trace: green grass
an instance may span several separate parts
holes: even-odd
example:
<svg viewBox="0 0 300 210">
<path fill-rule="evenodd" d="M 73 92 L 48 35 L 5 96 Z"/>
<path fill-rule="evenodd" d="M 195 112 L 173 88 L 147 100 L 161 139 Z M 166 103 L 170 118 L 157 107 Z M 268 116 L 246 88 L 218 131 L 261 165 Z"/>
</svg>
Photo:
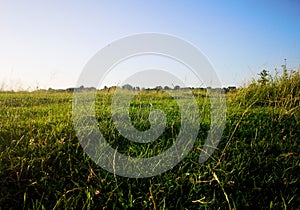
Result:
<svg viewBox="0 0 300 210">
<path fill-rule="evenodd" d="M 209 101 L 204 91 L 194 90 L 201 118 L 199 134 L 193 149 L 185 159 L 171 170 L 152 178 L 135 179 L 116 176 L 100 168 L 85 154 L 76 137 L 72 120 L 72 94 L 65 92 L 0 92 L 0 209 L 122 209 L 126 208 L 141 209 L 223 209 L 234 208 L 238 209 L 258 207 L 265 209 L 300 209 L 300 182 L 299 178 L 300 164 L 300 131 L 299 127 L 300 115 L 299 105 L 300 87 L 299 72 L 283 80 L 278 77 L 266 84 L 254 82 L 248 87 L 227 93 L 227 115 L 226 126 L 221 142 L 212 157 L 205 164 L 198 165 L 198 158 L 210 124 Z M 167 126 L 165 131 L 157 142 L 140 145 L 127 141 L 115 129 L 110 114 L 110 103 L 114 92 L 98 91 L 97 96 L 96 116 L 102 133 L 112 146 L 121 152 L 135 157 L 148 157 L 156 155 L 172 145 L 180 129 L 180 115 L 175 101 L 162 91 L 146 91 L 138 95 L 131 103 L 130 114 L 134 126 L 140 130 L 149 129 L 148 112 L 155 108 L 163 110 L 167 117 Z"/>
</svg>

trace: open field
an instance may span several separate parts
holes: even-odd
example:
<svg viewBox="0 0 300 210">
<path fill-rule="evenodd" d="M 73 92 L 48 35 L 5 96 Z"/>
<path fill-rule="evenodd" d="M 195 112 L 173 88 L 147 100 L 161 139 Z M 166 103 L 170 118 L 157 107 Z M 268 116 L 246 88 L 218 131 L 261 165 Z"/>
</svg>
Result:
<svg viewBox="0 0 300 210">
<path fill-rule="evenodd" d="M 283 209 L 300 209 L 300 180 L 299 176 L 300 166 L 300 85 L 299 72 L 287 78 L 276 78 L 269 83 L 255 82 L 248 87 L 227 93 L 227 114 L 226 125 L 221 142 L 212 157 L 203 164 L 199 165 L 198 158 L 210 124 L 209 101 L 204 90 L 193 90 L 199 106 L 199 113 L 201 120 L 199 133 L 193 149 L 185 159 L 171 170 L 152 178 L 135 179 L 116 176 L 100 168 L 85 154 L 76 137 L 72 120 L 72 93 L 47 91 L 25 92 L 0 92 L 0 209 L 96 209 L 130 208 L 139 209 L 207 209 L 249 208 L 253 207 Z M 163 110 L 167 117 L 167 127 L 158 142 L 140 145 L 127 141 L 118 134 L 110 116 L 110 105 L 113 92 L 101 90 L 97 94 L 96 117 L 100 125 L 100 129 L 113 147 L 126 154 L 137 157 L 144 157 L 156 155 L 170 146 L 178 133 L 180 126 L 180 115 L 175 101 L 162 91 L 144 91 L 131 102 L 130 115 L 134 126 L 142 131 L 150 127 L 147 114 L 152 106 Z"/>
</svg>

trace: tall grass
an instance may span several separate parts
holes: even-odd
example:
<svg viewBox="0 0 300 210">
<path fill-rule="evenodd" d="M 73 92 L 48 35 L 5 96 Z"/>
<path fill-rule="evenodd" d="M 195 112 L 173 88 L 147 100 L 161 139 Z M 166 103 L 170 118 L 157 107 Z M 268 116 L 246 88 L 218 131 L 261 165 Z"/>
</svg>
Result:
<svg viewBox="0 0 300 210">
<path fill-rule="evenodd" d="M 284 71 L 283 75 L 278 75 L 273 76 L 271 75 L 267 75 L 267 78 L 263 78 L 266 80 L 253 80 L 251 84 L 248 87 L 239 89 L 238 101 L 242 102 L 246 105 L 249 105 L 255 101 L 255 105 L 261 106 L 265 106 L 276 107 L 276 106 L 284 108 L 288 111 L 295 111 L 299 109 L 300 103 L 300 68 L 296 71 L 291 70 L 289 73 Z"/>
<path fill-rule="evenodd" d="M 196 142 L 192 150 L 185 159 L 171 170 L 158 176 L 142 179 L 133 179 L 116 176 L 100 168 L 85 154 L 76 137 L 72 121 L 72 94 L 65 92 L 0 92 L 0 209 L 200 209 L 257 208 L 270 209 L 300 209 L 299 173 L 300 169 L 299 124 L 299 71 L 282 76 L 268 77 L 267 82 L 254 81 L 249 86 L 227 94 L 228 101 L 226 127 L 219 147 L 208 161 L 199 166 L 198 159 L 210 125 L 209 101 L 205 90 L 193 90 L 200 109 L 201 125 Z M 112 146 L 129 155 L 140 157 L 156 155 L 170 146 L 169 141 L 175 139 L 180 127 L 180 115 L 175 101 L 162 91 L 144 91 L 131 102 L 130 115 L 137 129 L 143 130 L 149 127 L 147 114 L 151 108 L 157 108 L 165 111 L 167 118 L 167 127 L 159 142 L 141 146 L 125 140 L 116 130 L 111 120 L 110 105 L 113 93 L 105 90 L 97 92 L 96 115 L 101 130 Z"/>
</svg>

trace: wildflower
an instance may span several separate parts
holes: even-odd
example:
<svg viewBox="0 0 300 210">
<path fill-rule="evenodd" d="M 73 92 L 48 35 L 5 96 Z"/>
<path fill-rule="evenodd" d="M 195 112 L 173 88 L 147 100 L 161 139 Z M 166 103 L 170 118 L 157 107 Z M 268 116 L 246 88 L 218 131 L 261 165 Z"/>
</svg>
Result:
<svg viewBox="0 0 300 210">
<path fill-rule="evenodd" d="M 230 186 L 233 186 L 235 182 L 231 180 L 230 182 L 229 180 L 227 184 Z"/>
<path fill-rule="evenodd" d="M 99 195 L 100 193 L 99 189 L 98 191 L 97 189 L 95 192 L 95 195 Z"/>
<path fill-rule="evenodd" d="M 30 145 L 34 145 L 35 144 L 34 139 L 30 139 L 29 144 Z"/>
</svg>

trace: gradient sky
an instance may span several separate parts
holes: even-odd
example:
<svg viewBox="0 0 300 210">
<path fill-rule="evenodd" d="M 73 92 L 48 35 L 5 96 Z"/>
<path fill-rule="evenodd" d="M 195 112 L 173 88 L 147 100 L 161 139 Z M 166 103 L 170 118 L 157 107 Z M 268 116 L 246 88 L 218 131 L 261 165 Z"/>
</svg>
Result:
<svg viewBox="0 0 300 210">
<path fill-rule="evenodd" d="M 95 53 L 113 41 L 129 35 L 147 32 L 165 33 L 177 36 L 192 43 L 208 57 L 224 86 L 235 85 L 242 85 L 260 72 L 264 68 L 273 73 L 275 67 L 281 70 L 281 65 L 286 57 L 289 69 L 297 69 L 300 63 L 300 1 L 296 0 L 234 1 L 178 1 L 172 0 L 148 1 L 135 0 L 119 1 L 110 1 L 48 0 L 43 1 L 37 0 L 18 1 L 14 0 L 0 0 L 0 89 L 33 89 L 37 87 L 42 88 L 65 88 L 75 86 L 78 78 L 84 66 Z"/>
</svg>

